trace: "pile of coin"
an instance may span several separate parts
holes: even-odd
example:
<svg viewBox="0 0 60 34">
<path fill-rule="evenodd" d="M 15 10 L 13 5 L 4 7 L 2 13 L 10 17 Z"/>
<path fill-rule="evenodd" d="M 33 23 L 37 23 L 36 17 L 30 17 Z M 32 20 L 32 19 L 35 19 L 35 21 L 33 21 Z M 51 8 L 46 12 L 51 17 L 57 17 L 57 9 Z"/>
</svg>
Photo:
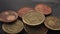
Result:
<svg viewBox="0 0 60 34">
<path fill-rule="evenodd" d="M 25 29 L 25 31 L 29 34 L 47 34 L 47 33 L 49 29 L 54 30 L 60 30 L 60 18 L 53 16 L 50 15 L 49 17 L 48 15 L 52 13 L 52 8 L 49 6 L 45 4 L 37 4 L 37 6 L 36 4 L 34 8 L 28 7 L 24 7 L 20 8 L 17 12 L 10 10 L 1 12 L 0 15 L 0 21 L 3 21 L 2 27 L 3 31 L 4 31 L 9 34 L 16 34 L 20 32 L 24 29 Z M 22 18 L 22 20 L 17 19 L 17 18 Z M 48 16 L 46 16 L 46 15 L 47 15 Z M 18 17 L 18 16 L 19 16 L 20 17 Z M 11 23 L 10 24 L 10 22 L 11 22 Z"/>
</svg>

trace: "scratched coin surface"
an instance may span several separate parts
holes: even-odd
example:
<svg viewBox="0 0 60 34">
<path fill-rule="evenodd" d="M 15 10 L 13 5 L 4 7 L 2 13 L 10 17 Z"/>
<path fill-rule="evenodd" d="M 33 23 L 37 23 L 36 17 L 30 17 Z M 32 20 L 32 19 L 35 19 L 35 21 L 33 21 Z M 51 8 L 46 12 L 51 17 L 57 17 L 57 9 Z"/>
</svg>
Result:
<svg viewBox="0 0 60 34">
<path fill-rule="evenodd" d="M 36 10 L 31 10 L 25 14 L 24 15 L 22 18 L 24 23 L 28 25 L 34 25 L 32 26 L 37 25 L 38 25 L 42 23 L 43 23 L 43 22 L 45 19 L 45 17 L 43 13 L 35 11 Z"/>
<path fill-rule="evenodd" d="M 47 34 L 48 29 L 44 26 L 43 25 L 41 26 L 34 27 L 30 27 L 26 25 L 24 25 L 24 27 L 25 31 L 29 34 Z"/>
<path fill-rule="evenodd" d="M 54 16 L 50 16 L 46 17 L 46 19 L 44 23 L 46 27 L 50 28 L 48 29 L 56 30 L 60 30 L 60 18 L 58 18 Z"/>
<path fill-rule="evenodd" d="M 35 10 L 41 12 L 46 15 L 50 14 L 52 11 L 51 7 L 45 4 L 38 4 L 35 6 Z"/>
<path fill-rule="evenodd" d="M 23 22 L 22 22 L 19 20 L 18 19 L 15 23 L 11 24 L 3 24 L 2 27 L 3 31 L 7 32 L 5 33 L 10 33 L 11 34 L 12 33 L 13 34 L 21 32 L 23 29 Z"/>
<path fill-rule="evenodd" d="M 33 9 L 30 7 L 24 7 L 20 9 L 19 9 L 18 13 L 19 17 L 21 17 L 27 12 Z"/>
<path fill-rule="evenodd" d="M 6 10 L 8 11 L 4 11 L 0 13 L 0 21 L 7 22 L 11 22 L 17 19 L 18 18 L 18 14 L 14 11 L 10 10 Z"/>
</svg>

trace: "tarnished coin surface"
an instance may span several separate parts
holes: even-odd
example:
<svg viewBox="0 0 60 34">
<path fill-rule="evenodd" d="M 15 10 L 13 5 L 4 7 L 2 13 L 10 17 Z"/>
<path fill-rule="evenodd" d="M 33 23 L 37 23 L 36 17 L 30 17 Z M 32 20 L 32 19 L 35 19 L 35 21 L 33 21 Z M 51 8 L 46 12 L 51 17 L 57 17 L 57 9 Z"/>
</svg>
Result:
<svg viewBox="0 0 60 34">
<path fill-rule="evenodd" d="M 18 18 L 18 14 L 14 11 L 10 10 L 6 10 L 8 11 L 4 11 L 0 13 L 0 21 L 7 22 L 11 22 L 17 19 Z"/>
<path fill-rule="evenodd" d="M 35 6 L 35 10 L 41 12 L 46 15 L 50 14 L 52 11 L 51 7 L 47 6 L 49 5 L 43 4 L 38 4 Z"/>
<path fill-rule="evenodd" d="M 32 25 L 33 26 L 38 25 L 42 23 L 43 23 L 43 22 L 45 19 L 45 17 L 43 13 L 35 11 L 36 10 L 31 10 L 25 14 L 24 15 L 22 18 L 24 23 L 28 25 Z"/>
<path fill-rule="evenodd" d="M 12 33 L 13 34 L 21 32 L 23 29 L 23 22 L 22 22 L 19 20 L 18 19 L 15 23 L 11 24 L 3 24 L 2 27 L 3 31 L 5 31 L 7 33 Z"/>
<path fill-rule="evenodd" d="M 20 9 L 19 9 L 18 13 L 19 17 L 21 17 L 27 12 L 33 9 L 30 7 L 24 7 Z"/>
<path fill-rule="evenodd" d="M 50 16 L 46 17 L 46 19 L 44 23 L 46 27 L 50 28 L 48 29 L 56 30 L 60 30 L 60 18 L 58 18 L 54 16 Z"/>
<path fill-rule="evenodd" d="M 24 27 L 25 31 L 29 34 L 47 34 L 48 29 L 44 26 L 42 25 L 43 26 L 33 27 L 29 27 L 26 25 L 24 25 Z"/>
</svg>

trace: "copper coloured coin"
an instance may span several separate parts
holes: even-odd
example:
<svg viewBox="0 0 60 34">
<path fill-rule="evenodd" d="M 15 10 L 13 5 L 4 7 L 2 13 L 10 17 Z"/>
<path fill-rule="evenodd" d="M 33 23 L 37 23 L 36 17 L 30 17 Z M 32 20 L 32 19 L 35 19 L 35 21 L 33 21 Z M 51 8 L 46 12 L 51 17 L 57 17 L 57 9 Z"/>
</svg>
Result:
<svg viewBox="0 0 60 34">
<path fill-rule="evenodd" d="M 9 24 L 3 24 L 2 27 L 3 31 L 5 31 L 7 33 L 11 34 L 15 34 L 21 32 L 23 29 L 23 22 L 22 22 L 19 20 L 18 19 L 15 23 Z"/>
<path fill-rule="evenodd" d="M 50 17 L 46 17 L 46 19 L 44 23 L 47 28 L 54 30 L 60 30 L 60 18 L 59 18 L 52 16 L 48 16 Z"/>
<path fill-rule="evenodd" d="M 25 31 L 29 34 L 47 34 L 48 29 L 44 26 L 43 25 L 41 26 L 34 27 L 30 27 L 26 25 L 24 25 L 24 27 Z"/>
<path fill-rule="evenodd" d="M 0 13 L 0 21 L 7 22 L 11 22 L 17 19 L 18 18 L 18 14 L 14 11 L 10 10 L 6 11 L 4 11 Z"/>
<path fill-rule="evenodd" d="M 27 12 L 33 9 L 29 7 L 24 7 L 20 9 L 19 9 L 18 13 L 19 17 L 21 17 Z"/>
<path fill-rule="evenodd" d="M 35 6 L 35 10 L 41 12 L 46 15 L 50 14 L 52 11 L 51 7 L 47 5 L 43 4 L 38 4 Z"/>
<path fill-rule="evenodd" d="M 45 17 L 43 13 L 35 11 L 36 10 L 31 10 L 25 14 L 24 15 L 22 18 L 23 22 L 28 25 L 32 25 L 33 26 L 38 25 L 42 23 L 43 23 L 43 22 L 45 19 Z"/>
</svg>

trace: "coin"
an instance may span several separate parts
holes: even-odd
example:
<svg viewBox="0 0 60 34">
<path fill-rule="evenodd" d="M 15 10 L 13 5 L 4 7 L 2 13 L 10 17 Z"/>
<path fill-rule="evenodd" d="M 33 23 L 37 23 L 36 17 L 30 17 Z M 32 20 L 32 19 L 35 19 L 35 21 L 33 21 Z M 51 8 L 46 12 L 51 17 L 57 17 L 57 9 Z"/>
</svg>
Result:
<svg viewBox="0 0 60 34">
<path fill-rule="evenodd" d="M 18 14 L 14 11 L 10 10 L 6 10 L 8 11 L 4 11 L 0 13 L 0 21 L 7 22 L 5 23 L 10 22 L 11 22 L 17 19 L 18 18 Z"/>
<path fill-rule="evenodd" d="M 41 12 L 46 15 L 50 14 L 52 11 L 51 7 L 47 6 L 49 5 L 43 4 L 38 4 L 35 6 L 35 10 Z"/>
<path fill-rule="evenodd" d="M 13 34 L 12 32 L 11 34 Z"/>
<path fill-rule="evenodd" d="M 29 7 L 24 7 L 20 9 L 19 9 L 18 13 L 19 17 L 21 17 L 27 12 L 33 9 Z"/>
<path fill-rule="evenodd" d="M 35 11 L 36 10 L 31 10 L 25 14 L 24 15 L 22 18 L 23 22 L 28 25 L 32 25 L 33 26 L 38 25 L 42 23 L 43 23 L 43 22 L 45 19 L 45 17 L 43 13 Z"/>
<path fill-rule="evenodd" d="M 3 31 L 5 31 L 7 33 L 12 33 L 13 34 L 21 32 L 23 29 L 23 22 L 22 22 L 19 20 L 18 19 L 15 23 L 11 24 L 3 24 L 2 27 Z"/>
<path fill-rule="evenodd" d="M 26 25 L 24 25 L 24 27 L 25 31 L 29 34 L 47 34 L 48 29 L 44 26 L 42 25 L 43 26 L 34 27 L 30 27 Z"/>
<path fill-rule="evenodd" d="M 60 18 L 58 18 L 54 16 L 49 16 L 48 18 L 47 16 L 44 23 L 46 27 L 52 30 L 60 30 Z"/>
</svg>

